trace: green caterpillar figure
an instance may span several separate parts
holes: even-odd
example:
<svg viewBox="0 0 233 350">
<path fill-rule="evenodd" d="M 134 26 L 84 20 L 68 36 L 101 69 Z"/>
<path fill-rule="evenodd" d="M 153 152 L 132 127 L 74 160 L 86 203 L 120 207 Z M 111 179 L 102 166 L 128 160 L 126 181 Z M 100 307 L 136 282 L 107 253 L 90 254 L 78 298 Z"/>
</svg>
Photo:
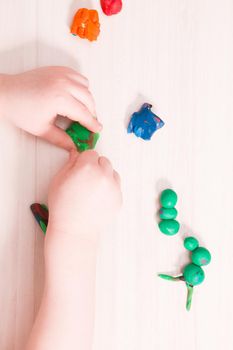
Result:
<svg viewBox="0 0 233 350">
<path fill-rule="evenodd" d="M 192 262 L 185 266 L 181 275 L 177 276 L 172 276 L 164 274 L 159 274 L 158 276 L 166 280 L 173 281 L 182 281 L 186 283 L 187 290 L 187 294 L 186 309 L 189 311 L 191 307 L 194 286 L 201 284 L 205 280 L 205 275 L 204 271 L 201 266 L 204 266 L 209 264 L 211 260 L 211 254 L 207 249 L 203 247 L 199 247 L 199 241 L 194 237 L 187 237 L 184 241 L 184 246 L 187 250 L 191 251 L 191 258 Z"/>
</svg>

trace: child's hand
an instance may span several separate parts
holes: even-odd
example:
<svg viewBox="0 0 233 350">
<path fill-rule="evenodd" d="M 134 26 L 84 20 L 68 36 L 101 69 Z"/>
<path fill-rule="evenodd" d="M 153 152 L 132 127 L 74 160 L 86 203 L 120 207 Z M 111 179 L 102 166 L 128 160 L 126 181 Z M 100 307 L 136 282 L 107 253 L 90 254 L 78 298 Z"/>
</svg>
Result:
<svg viewBox="0 0 233 350">
<path fill-rule="evenodd" d="M 49 194 L 49 216 L 48 237 L 50 232 L 59 234 L 70 235 L 86 239 L 91 241 L 95 241 L 99 234 L 113 218 L 121 205 L 122 199 L 120 185 L 120 179 L 118 173 L 114 171 L 111 164 L 107 158 L 101 157 L 94 151 L 87 151 L 79 155 L 76 151 L 72 151 L 68 162 L 60 172 L 55 177 L 52 183 Z"/>
<path fill-rule="evenodd" d="M 75 147 L 72 141 L 65 131 L 57 127 L 55 123 L 57 115 L 65 116 L 72 120 L 78 121 L 90 130 L 94 132 L 100 131 L 102 125 L 94 118 L 95 114 L 95 106 L 93 98 L 88 89 L 88 80 L 72 69 L 65 67 L 45 67 L 15 75 L 0 75 L 0 114 L 12 121 L 15 125 L 32 134 L 43 138 L 59 146 L 69 150 Z"/>
<path fill-rule="evenodd" d="M 99 234 L 114 216 L 120 207 L 122 200 L 119 176 L 113 169 L 110 162 L 104 157 L 100 157 L 95 151 L 87 151 L 80 154 L 72 150 L 69 161 L 53 180 L 49 193 L 49 223 L 45 239 L 44 255 L 45 261 L 45 288 L 39 313 L 27 346 L 27 350 L 52 349 L 60 350 L 71 349 L 91 349 L 93 341 L 95 298 L 95 281 Z"/>
</svg>

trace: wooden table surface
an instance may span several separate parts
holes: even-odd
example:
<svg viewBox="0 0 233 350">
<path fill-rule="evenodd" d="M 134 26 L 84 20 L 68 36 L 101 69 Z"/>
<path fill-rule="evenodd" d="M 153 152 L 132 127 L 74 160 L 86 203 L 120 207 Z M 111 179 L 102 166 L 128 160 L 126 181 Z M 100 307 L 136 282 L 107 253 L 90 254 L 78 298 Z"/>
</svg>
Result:
<svg viewBox="0 0 233 350">
<path fill-rule="evenodd" d="M 232 280 L 233 252 L 233 185 L 233 131 L 233 4 L 232 0 L 125 0 L 123 13 L 112 17 L 103 16 L 98 1 L 44 0 L 1 0 L 0 5 L 0 72 L 15 73 L 45 65 L 66 65 L 77 69 L 89 78 L 97 106 L 98 116 L 105 126 L 96 150 L 110 158 L 121 175 L 124 195 L 124 207 L 117 222 L 103 235 L 97 269 L 96 322 L 94 350 L 207 350 L 233 350 L 233 284 Z M 0 130 L 0 196 L 1 225 L 0 233 L 0 350 L 23 350 L 40 302 L 43 285 L 43 237 L 28 208 L 33 201 L 46 202 L 50 180 L 68 156 L 65 152 L 19 130 L 1 119 Z M 186 288 L 182 283 L 173 284 L 155 277 L 158 272 L 177 272 L 189 258 L 181 243 L 186 233 L 195 234 L 203 245 L 209 248 L 213 257 L 211 265 L 205 268 L 206 281 L 195 289 L 192 311 L 185 311 Z M 145 142 L 125 132 L 129 116 L 144 102 L 153 103 L 155 112 L 167 123 L 149 142 Z M 155 214 L 159 207 L 158 198 L 160 191 L 169 186 L 174 188 L 179 196 L 178 207 L 181 232 L 173 237 L 167 237 L 158 230 Z M 99 9 L 101 25 L 101 34 L 96 44 L 83 41 L 69 34 L 69 25 L 74 12 L 81 6 Z"/>
</svg>

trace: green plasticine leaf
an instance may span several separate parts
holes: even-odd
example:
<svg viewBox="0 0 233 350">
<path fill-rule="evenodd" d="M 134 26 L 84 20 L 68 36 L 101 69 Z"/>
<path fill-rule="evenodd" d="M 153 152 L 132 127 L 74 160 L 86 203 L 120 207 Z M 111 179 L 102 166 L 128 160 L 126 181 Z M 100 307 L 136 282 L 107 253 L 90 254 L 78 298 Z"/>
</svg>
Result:
<svg viewBox="0 0 233 350">
<path fill-rule="evenodd" d="M 194 290 L 193 286 L 192 286 L 187 283 L 186 282 L 187 290 L 187 296 L 186 307 L 187 311 L 190 311 L 191 307 L 193 294 Z"/>
<path fill-rule="evenodd" d="M 40 226 L 44 234 L 46 234 L 47 227 L 45 223 L 42 221 L 40 221 Z"/>
<path fill-rule="evenodd" d="M 48 207 L 44 204 L 41 204 L 41 207 L 48 211 Z"/>
<path fill-rule="evenodd" d="M 183 278 L 183 275 L 177 276 L 176 277 L 164 274 L 158 274 L 159 277 L 166 280 L 173 281 L 183 281 L 182 276 Z"/>
<path fill-rule="evenodd" d="M 193 286 L 187 283 L 186 284 L 187 289 L 187 293 L 186 308 L 188 312 L 191 308 L 193 293 L 194 289 Z M 184 279 L 183 275 L 178 276 L 174 277 L 166 274 L 158 274 L 159 277 L 166 280 L 176 282 L 180 281 L 184 281 Z"/>
</svg>

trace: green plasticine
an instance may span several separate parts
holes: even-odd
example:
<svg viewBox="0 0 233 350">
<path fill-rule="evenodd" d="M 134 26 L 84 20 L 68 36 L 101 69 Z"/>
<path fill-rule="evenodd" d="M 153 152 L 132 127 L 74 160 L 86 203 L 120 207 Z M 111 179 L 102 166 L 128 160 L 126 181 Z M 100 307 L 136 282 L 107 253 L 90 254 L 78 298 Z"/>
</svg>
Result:
<svg viewBox="0 0 233 350">
<path fill-rule="evenodd" d="M 209 251 L 205 248 L 203 247 L 199 247 L 192 251 L 191 259 L 193 263 L 199 266 L 201 266 L 208 265 L 211 261 L 211 255 Z"/>
<path fill-rule="evenodd" d="M 47 229 L 47 227 L 43 221 L 40 221 L 40 226 L 45 236 Z"/>
<path fill-rule="evenodd" d="M 181 281 L 185 282 L 187 289 L 186 308 L 188 312 L 191 308 L 193 294 L 194 290 L 194 286 L 196 286 L 200 284 L 204 281 L 205 277 L 205 274 L 203 270 L 200 266 L 194 264 L 194 263 L 190 263 L 184 267 L 183 274 L 178 276 L 172 276 L 165 274 L 158 274 L 158 278 L 159 277 L 165 280 L 172 281 Z M 199 249 L 198 247 L 196 250 Z"/>
<path fill-rule="evenodd" d="M 187 289 L 187 296 L 186 307 L 187 311 L 190 311 L 191 307 L 193 294 L 194 290 L 193 286 L 188 284 L 189 283 L 186 283 Z"/>
<path fill-rule="evenodd" d="M 183 280 L 183 275 L 176 276 L 176 277 L 164 274 L 158 274 L 159 277 L 166 280 L 173 281 L 177 281 L 175 282 Z"/>
<path fill-rule="evenodd" d="M 158 224 L 158 226 L 161 232 L 166 235 L 171 236 L 177 234 L 180 228 L 180 223 L 176 220 L 175 220 L 178 214 L 177 210 L 175 207 L 176 204 L 178 199 L 176 192 L 171 189 L 167 189 L 163 190 L 160 196 L 160 202 L 162 207 L 160 208 L 159 212 L 159 216 L 161 220 Z"/>
<path fill-rule="evenodd" d="M 174 219 L 177 217 L 178 213 L 176 209 L 177 208 L 164 208 L 162 207 L 159 211 L 159 215 L 161 220 L 165 220 Z"/>
<path fill-rule="evenodd" d="M 40 227 L 44 234 L 46 233 L 48 223 L 49 215 L 48 209 L 46 205 L 45 204 L 33 203 L 30 207 L 31 210 L 33 215 Z"/>
<path fill-rule="evenodd" d="M 94 149 L 100 135 L 98 133 L 94 133 L 89 130 L 77 122 L 73 122 L 67 129 L 66 132 L 71 138 L 75 144 L 79 152 L 82 152 L 90 149 Z"/>
<path fill-rule="evenodd" d="M 186 237 L 183 243 L 184 247 L 189 251 L 192 263 L 186 265 L 183 270 L 183 274 L 178 276 L 172 276 L 165 274 L 158 274 L 158 278 L 159 277 L 165 280 L 172 281 L 182 281 L 186 284 L 187 291 L 186 308 L 188 312 L 191 308 L 193 295 L 194 291 L 194 287 L 200 284 L 204 281 L 205 277 L 205 273 L 201 266 L 208 265 L 211 261 L 211 254 L 207 249 L 203 247 L 199 247 L 199 241 L 194 237 L 190 236 Z M 161 207 L 159 211 L 159 216 L 161 220 L 158 224 L 160 231 L 166 235 L 172 236 L 176 234 L 179 230 L 180 226 L 179 222 L 175 220 L 178 213 L 175 207 L 178 198 L 176 192 L 170 189 L 166 189 L 160 194 L 160 199 Z"/>
<path fill-rule="evenodd" d="M 178 197 L 177 196 L 176 192 L 171 189 L 167 189 L 163 191 L 162 192 L 160 198 L 161 206 L 165 208 L 174 208 L 177 202 Z"/>
<path fill-rule="evenodd" d="M 192 263 L 191 263 L 187 265 L 186 265 L 183 272 L 184 278 L 184 279 L 188 284 L 193 286 L 201 284 L 204 280 L 205 278 L 205 274 L 202 268 Z"/>
<path fill-rule="evenodd" d="M 187 289 L 187 294 L 186 307 L 187 311 L 189 311 L 191 307 L 192 302 L 193 290 L 193 285 L 189 283 L 185 280 L 185 276 L 184 275 L 174 276 L 174 277 L 169 275 L 163 274 L 158 274 L 159 277 L 165 280 L 171 281 L 178 282 L 180 281 L 185 282 Z"/>
<path fill-rule="evenodd" d="M 199 243 L 197 239 L 195 237 L 189 236 L 190 237 L 186 237 L 184 241 L 184 246 L 187 250 L 192 251 L 196 249 L 199 245 Z"/>
<path fill-rule="evenodd" d="M 171 236 L 177 234 L 179 230 L 180 226 L 179 222 L 175 220 L 171 219 L 172 220 L 168 219 L 170 220 L 163 220 L 159 223 L 158 227 L 159 226 L 160 231 L 166 235 Z"/>
</svg>

